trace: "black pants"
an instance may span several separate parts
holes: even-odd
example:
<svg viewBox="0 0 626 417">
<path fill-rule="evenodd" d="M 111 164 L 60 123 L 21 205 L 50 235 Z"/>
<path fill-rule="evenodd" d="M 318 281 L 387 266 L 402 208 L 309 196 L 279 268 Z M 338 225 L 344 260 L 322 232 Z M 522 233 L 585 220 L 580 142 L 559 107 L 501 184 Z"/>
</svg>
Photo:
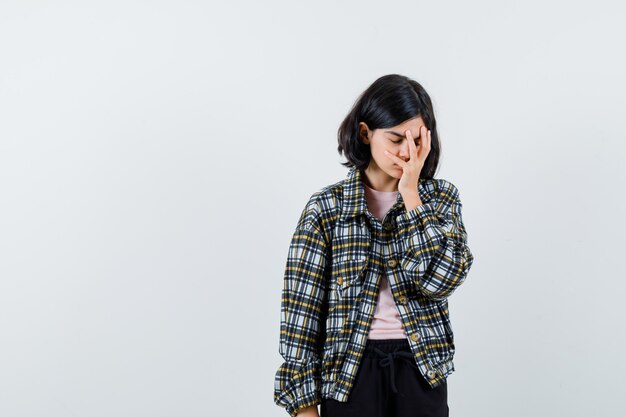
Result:
<svg viewBox="0 0 626 417">
<path fill-rule="evenodd" d="M 346 403 L 331 399 L 323 398 L 320 407 L 320 417 L 449 417 L 449 411 L 447 400 L 447 382 L 443 381 L 439 386 L 432 388 L 418 370 L 407 339 L 367 339 L 364 355 L 357 371 L 356 378 Z"/>
</svg>

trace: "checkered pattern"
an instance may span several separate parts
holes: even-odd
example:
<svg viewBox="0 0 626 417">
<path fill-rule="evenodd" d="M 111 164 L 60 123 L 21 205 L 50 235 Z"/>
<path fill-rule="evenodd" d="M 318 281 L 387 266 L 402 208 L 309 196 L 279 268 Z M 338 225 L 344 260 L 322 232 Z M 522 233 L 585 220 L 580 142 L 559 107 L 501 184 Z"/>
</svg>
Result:
<svg viewBox="0 0 626 417">
<path fill-rule="evenodd" d="M 465 280 L 473 262 L 473 256 L 468 246 L 466 230 L 462 221 L 459 191 L 451 182 L 443 179 L 419 179 L 418 190 L 422 204 L 407 213 L 400 192 L 395 203 L 381 222 L 368 211 L 360 171 L 353 166 L 346 178 L 313 193 L 301 214 L 289 247 L 282 294 L 279 352 L 284 361 L 275 375 L 274 401 L 293 417 L 302 408 L 320 403 L 322 397 L 347 402 L 362 356 L 378 298 L 381 276 L 387 277 L 418 368 L 432 387 L 439 385 L 454 369 L 453 358 L 455 350 L 454 337 L 449 316 L 448 298 Z"/>
</svg>

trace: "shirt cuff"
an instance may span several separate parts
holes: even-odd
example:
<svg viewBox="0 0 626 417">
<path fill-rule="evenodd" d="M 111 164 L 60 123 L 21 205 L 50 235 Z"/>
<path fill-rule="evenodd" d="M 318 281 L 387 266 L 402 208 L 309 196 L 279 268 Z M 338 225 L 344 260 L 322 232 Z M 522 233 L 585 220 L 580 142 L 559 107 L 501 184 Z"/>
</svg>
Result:
<svg viewBox="0 0 626 417">
<path fill-rule="evenodd" d="M 423 230 L 429 225 L 438 225 L 438 218 L 435 210 L 430 204 L 422 204 L 409 211 L 404 210 L 402 214 L 396 216 L 396 221 L 399 228 L 402 229 L 409 227 L 412 225 L 416 225 Z"/>
<path fill-rule="evenodd" d="M 281 367 L 276 376 L 274 399 L 277 404 L 285 408 L 287 413 L 291 416 L 294 417 L 299 410 L 305 407 L 321 403 L 321 380 L 319 374 L 321 367 L 321 359 L 314 357 L 310 357 L 305 363 L 300 365 L 293 363 L 284 363 Z"/>
</svg>

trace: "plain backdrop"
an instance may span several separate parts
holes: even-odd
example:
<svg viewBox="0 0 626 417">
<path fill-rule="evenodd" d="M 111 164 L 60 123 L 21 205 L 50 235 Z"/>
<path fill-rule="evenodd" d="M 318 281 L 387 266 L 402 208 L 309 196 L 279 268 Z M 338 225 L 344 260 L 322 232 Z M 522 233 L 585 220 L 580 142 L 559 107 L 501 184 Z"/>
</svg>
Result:
<svg viewBox="0 0 626 417">
<path fill-rule="evenodd" d="M 283 361 L 278 352 L 281 289 L 288 245 L 300 213 L 312 192 L 346 177 L 337 149 L 337 128 L 359 94 L 379 76 L 397 72 L 421 82 L 433 100 L 443 147 L 438 177 L 452 181 L 460 190 L 469 242 L 476 260 L 465 283 L 448 299 L 456 341 L 455 371 L 448 379 L 451 417 L 625 416 L 625 387 L 625 206 L 626 64 L 623 52 L 625 8 L 619 1 L 330 2 L 250 1 L 2 1 L 0 9 L 0 414 L 6 417 L 287 416 L 273 401 L 274 374 Z"/>
</svg>

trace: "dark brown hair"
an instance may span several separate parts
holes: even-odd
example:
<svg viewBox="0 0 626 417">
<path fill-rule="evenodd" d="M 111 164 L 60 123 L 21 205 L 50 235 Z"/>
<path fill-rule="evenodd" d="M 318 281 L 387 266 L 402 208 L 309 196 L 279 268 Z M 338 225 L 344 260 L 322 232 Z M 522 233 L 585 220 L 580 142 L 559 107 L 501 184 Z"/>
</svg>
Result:
<svg viewBox="0 0 626 417">
<path fill-rule="evenodd" d="M 431 131 L 431 148 L 419 177 L 432 179 L 437 169 L 440 153 L 440 145 L 436 125 L 436 121 L 431 100 L 424 88 L 417 82 L 399 74 L 389 74 L 379 78 L 366 89 L 358 98 L 338 129 L 338 152 L 345 155 L 347 162 L 340 163 L 347 167 L 355 166 L 361 170 L 365 169 L 369 164 L 371 157 L 369 145 L 362 143 L 359 139 L 359 123 L 364 122 L 372 130 L 393 127 L 413 118 L 421 116 L 427 129 Z"/>
</svg>

